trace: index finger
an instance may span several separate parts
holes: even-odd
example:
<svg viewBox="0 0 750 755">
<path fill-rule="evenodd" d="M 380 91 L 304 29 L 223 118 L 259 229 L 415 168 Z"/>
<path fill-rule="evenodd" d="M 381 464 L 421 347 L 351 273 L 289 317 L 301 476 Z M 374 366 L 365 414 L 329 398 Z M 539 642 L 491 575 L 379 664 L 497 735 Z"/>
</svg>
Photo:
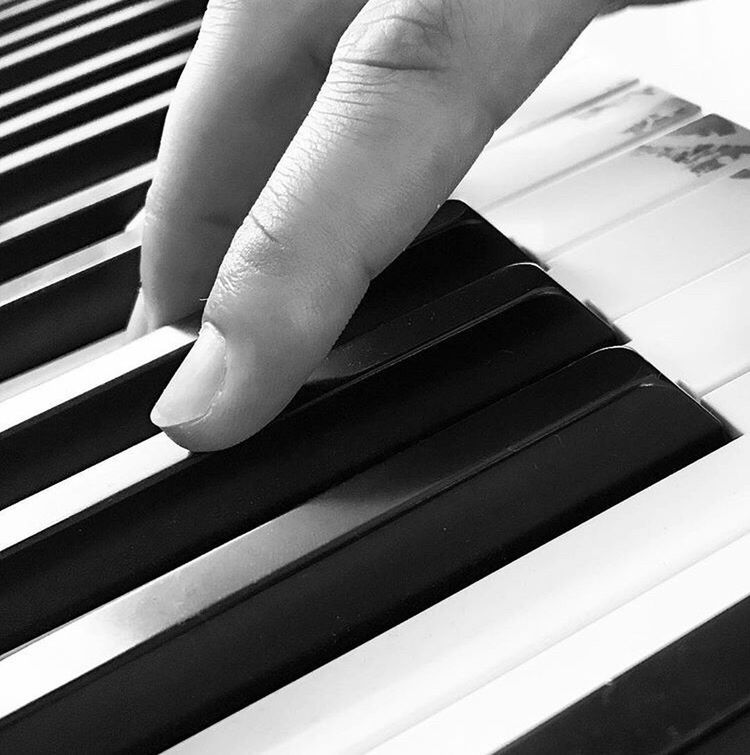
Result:
<svg viewBox="0 0 750 755">
<path fill-rule="evenodd" d="M 154 409 L 153 420 L 182 445 L 198 450 L 222 448 L 250 436 L 279 412 L 329 350 L 366 289 L 368 282 L 406 246 L 462 177 L 493 132 L 551 68 L 599 8 L 597 0 L 387 0 L 370 0 L 339 43 L 326 81 L 312 109 L 232 243 L 207 304 L 201 336 Z"/>
</svg>

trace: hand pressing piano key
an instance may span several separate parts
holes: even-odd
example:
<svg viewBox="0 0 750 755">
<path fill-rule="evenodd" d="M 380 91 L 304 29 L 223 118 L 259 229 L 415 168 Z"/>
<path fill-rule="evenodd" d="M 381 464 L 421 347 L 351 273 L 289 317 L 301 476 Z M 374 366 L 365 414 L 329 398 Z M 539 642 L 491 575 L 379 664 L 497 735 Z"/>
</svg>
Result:
<svg viewBox="0 0 750 755">
<path fill-rule="evenodd" d="M 487 141 L 559 59 L 589 21 L 609 4 L 601 0 L 468 0 L 460 5 L 438 1 L 392 3 L 352 0 L 336 4 L 313 2 L 303 11 L 285 5 L 210 5 L 201 36 L 176 91 L 145 216 L 142 265 L 143 297 L 136 310 L 133 331 L 160 326 L 190 314 L 207 299 L 200 338 L 157 404 L 152 417 L 176 441 L 194 450 L 219 449 L 251 436 L 279 413 L 332 347 L 372 279 L 395 258 L 464 175 Z M 648 134 L 695 115 L 690 104 L 648 92 L 632 126 Z M 614 92 L 621 82 L 603 84 Z"/>
</svg>

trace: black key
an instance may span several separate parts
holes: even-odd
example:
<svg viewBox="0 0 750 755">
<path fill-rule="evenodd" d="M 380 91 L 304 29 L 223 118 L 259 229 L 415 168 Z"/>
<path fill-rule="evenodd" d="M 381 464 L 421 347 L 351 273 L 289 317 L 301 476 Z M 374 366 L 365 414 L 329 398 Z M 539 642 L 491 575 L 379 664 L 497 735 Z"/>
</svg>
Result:
<svg viewBox="0 0 750 755">
<path fill-rule="evenodd" d="M 0 222 L 28 212 L 154 159 L 157 153 L 170 93 L 164 92 L 18 151 L 0 158 L 0 192 L 4 198 L 0 213 Z"/>
<path fill-rule="evenodd" d="M 9 286 L 0 286 L 0 352 L 6 355 L 0 366 L 0 380 L 9 377 L 99 339 L 125 327 L 134 299 L 139 277 L 139 250 L 132 237 L 123 236 L 50 267 L 43 275 L 34 274 Z M 458 203 L 448 203 L 441 217 L 450 209 L 462 211 L 457 225 L 408 249 L 397 263 L 399 267 L 385 278 L 403 297 L 397 301 L 382 287 L 372 286 L 339 342 L 362 334 L 388 320 L 401 315 L 484 274 L 525 258 L 519 250 L 466 207 Z M 106 216 L 110 229 L 145 191 L 145 184 L 138 184 L 96 206 L 40 227 L 24 236 L 8 239 L 9 249 L 0 243 L 0 279 L 4 271 L 17 272 L 35 262 L 60 257 L 73 247 L 85 245 L 92 234 L 107 227 L 92 223 L 97 217 Z M 421 266 L 424 275 L 409 277 L 406 289 L 400 270 Z M 6 225 L 12 229 L 29 227 L 22 217 Z M 66 200 L 58 203 L 63 213 L 70 207 Z M 28 218 L 32 222 L 39 222 L 41 210 Z M 456 265 L 461 270 L 452 276 L 445 273 Z"/>
<path fill-rule="evenodd" d="M 139 241 L 135 235 L 124 234 L 82 251 L 70 258 L 64 258 L 44 269 L 41 276 L 33 273 L 0 285 L 0 352 L 4 355 L 0 365 L 0 379 L 8 378 L 120 330 L 125 326 L 134 302 L 139 281 Z"/>
<path fill-rule="evenodd" d="M 747 630 L 750 623 L 750 599 L 745 599 L 707 623 L 676 641 L 502 750 L 503 755 L 540 755 L 572 752 L 588 755 L 603 753 L 649 754 L 654 753 L 688 753 L 695 755 L 747 752 L 750 744 L 750 644 L 747 640 Z"/>
<path fill-rule="evenodd" d="M 53 746 L 102 752 L 155 750 L 165 747 L 343 653 L 723 444 L 727 440 L 717 420 L 630 351 L 612 348 L 590 356 L 498 402 L 288 512 L 61 629 L 0 662 L 0 682 L 10 689 L 14 674 L 35 674 L 36 693 L 19 693 L 0 724 L 0 746 L 51 753 Z M 65 678 L 46 679 L 42 657 L 79 645 L 86 633 L 103 632 L 117 639 L 100 655 L 79 651 Z M 249 484 L 237 505 L 249 510 L 258 505 L 257 487 Z M 14 592 L 35 599 L 10 571 Z M 293 469 L 282 462 L 278 473 L 289 476 Z M 67 573 L 67 563 L 57 563 L 57 576 Z"/>
<path fill-rule="evenodd" d="M 174 89 L 188 56 L 188 51 L 183 51 L 88 88 L 0 124 L 0 156 L 7 155 L 69 129 L 77 127 L 160 93 Z"/>
<path fill-rule="evenodd" d="M 57 100 L 175 54 L 190 50 L 197 36 L 200 22 L 196 19 L 138 39 L 61 70 L 57 70 L 46 76 L 0 94 L 0 122 L 36 109 Z"/>
<path fill-rule="evenodd" d="M 93 489 L 84 505 L 93 515 L 3 559 L 3 581 L 0 585 L 0 652 L 136 586 L 281 513 L 347 477 L 471 412 L 615 340 L 611 330 L 533 265 L 513 266 L 498 273 L 514 296 L 503 307 L 496 303 L 496 313 L 412 355 L 287 413 L 251 439 L 228 451 L 191 457 L 186 463 L 108 495 L 104 504 Z M 42 466 L 38 448 L 50 448 L 31 428 L 25 443 L 10 433 L 0 455 L 13 461 L 6 464 L 5 489 L 17 494 L 33 469 L 38 476 L 59 462 L 46 456 Z M 132 469 L 126 468 L 109 476 L 131 480 Z M 126 416 L 131 406 L 117 408 L 115 417 Z M 44 498 L 54 510 L 54 488 Z M 65 426 L 58 420 L 46 432 Z M 51 595 L 49 579 L 56 584 Z"/>
<path fill-rule="evenodd" d="M 0 227 L 0 283 L 15 277 L 119 233 L 143 205 L 153 173 L 153 162 L 132 170 L 8 222 Z M 125 294 L 128 303 L 133 296 L 129 290 Z M 32 351 L 32 362 L 45 354 L 34 356 Z"/>
<path fill-rule="evenodd" d="M 0 92 L 10 89 L 82 61 L 133 40 L 199 17 L 205 9 L 205 0 L 154 0 L 150 2 L 125 2 L 111 12 L 83 24 L 75 24 L 70 28 L 16 49 L 11 45 L 0 50 Z"/>
<path fill-rule="evenodd" d="M 17 28 L 36 21 L 78 4 L 82 0 L 23 0 L 0 3 L 0 33 L 4 34 Z"/>
<path fill-rule="evenodd" d="M 56 9 L 24 24 L 18 25 L 15 29 L 3 32 L 0 38 L 0 55 L 4 55 L 32 45 L 46 38 L 77 28 L 87 23 L 126 6 L 124 0 L 86 0 L 75 3 L 66 8 Z"/>
<path fill-rule="evenodd" d="M 102 378 L 101 360 L 79 370 L 74 392 L 56 396 L 54 383 L 47 384 L 38 399 L 45 404 L 28 406 L 23 415 L 0 424 L 0 458 L 5 458 L 7 468 L 0 500 L 0 508 L 58 481 L 158 432 L 148 419 L 151 408 L 185 354 L 194 336 L 168 335 L 167 329 L 161 334 L 151 335 L 117 354 L 105 357 L 107 379 Z M 506 319 L 514 308 L 523 307 L 528 298 L 560 296 L 560 291 L 538 267 L 527 264 L 504 269 L 336 348 L 292 402 L 291 408 L 298 407 L 332 390 L 395 366 L 446 339 L 451 339 L 487 321 Z M 581 322 L 581 332 L 572 340 L 577 349 L 582 341 L 595 347 L 612 339 L 610 330 L 580 306 L 563 296 L 562 316 Z M 578 355 L 574 348 L 568 362 Z M 28 398 L 16 399 L 27 406 Z"/>
<path fill-rule="evenodd" d="M 514 244 L 462 202 L 451 200 L 443 205 L 405 254 L 401 255 L 369 285 L 366 309 L 361 308 L 345 329 L 341 341 L 347 341 L 386 321 L 425 304 L 509 264 L 529 261 L 528 257 Z"/>
</svg>

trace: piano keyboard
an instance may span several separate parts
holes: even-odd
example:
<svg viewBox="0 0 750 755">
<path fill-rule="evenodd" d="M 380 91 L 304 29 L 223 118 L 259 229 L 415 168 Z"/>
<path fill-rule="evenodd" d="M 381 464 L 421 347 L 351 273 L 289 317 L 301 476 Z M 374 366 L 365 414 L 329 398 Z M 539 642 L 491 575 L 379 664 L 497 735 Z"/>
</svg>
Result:
<svg viewBox="0 0 750 755">
<path fill-rule="evenodd" d="M 750 661 L 743 638 L 750 602 L 750 310 L 750 131 L 656 87 L 587 60 L 565 60 L 496 135 L 455 193 L 405 253 L 375 281 L 333 350 L 281 416 L 255 437 L 228 451 L 192 456 L 148 422 L 150 408 L 196 337 L 197 319 L 186 320 L 128 342 L 123 333 L 138 283 L 139 230 L 125 228 L 146 197 L 170 94 L 197 34 L 203 4 L 193 0 L 19 0 L 0 4 L 0 680 L 0 751 L 11 753 L 203 752 L 706 753 L 750 742 Z"/>
</svg>

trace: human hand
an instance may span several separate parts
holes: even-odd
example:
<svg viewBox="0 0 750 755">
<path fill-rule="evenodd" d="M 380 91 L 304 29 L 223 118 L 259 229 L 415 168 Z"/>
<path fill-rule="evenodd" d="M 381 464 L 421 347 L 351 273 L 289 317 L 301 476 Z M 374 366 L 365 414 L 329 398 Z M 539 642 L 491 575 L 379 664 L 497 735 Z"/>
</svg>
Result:
<svg viewBox="0 0 750 755">
<path fill-rule="evenodd" d="M 177 442 L 196 451 L 227 447 L 257 432 L 283 408 L 330 349 L 374 277 L 400 253 L 459 182 L 491 136 L 544 77 L 594 16 L 612 5 L 605 0 L 211 0 L 198 42 L 178 87 L 167 119 L 156 174 L 146 205 L 142 265 L 143 290 L 130 329 L 142 332 L 193 313 L 207 297 L 200 337 L 157 404 L 151 418 Z"/>
</svg>

